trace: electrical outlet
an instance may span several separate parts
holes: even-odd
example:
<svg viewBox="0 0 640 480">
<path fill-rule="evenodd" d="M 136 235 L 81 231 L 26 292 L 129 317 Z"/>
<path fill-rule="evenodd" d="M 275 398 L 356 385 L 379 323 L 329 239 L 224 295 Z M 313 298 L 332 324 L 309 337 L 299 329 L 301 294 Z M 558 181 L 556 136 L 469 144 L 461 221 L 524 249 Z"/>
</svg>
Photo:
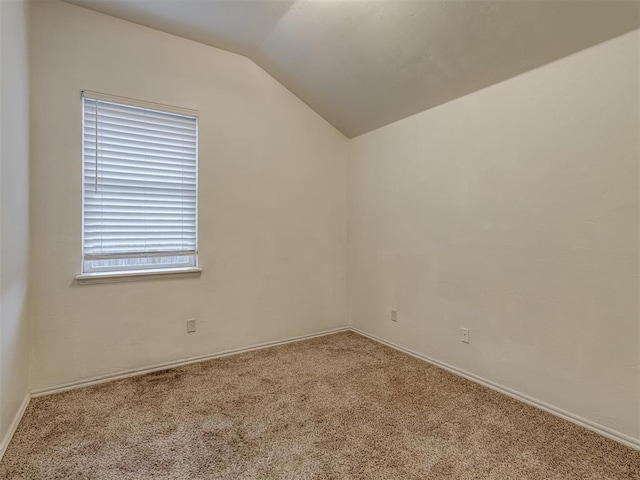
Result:
<svg viewBox="0 0 640 480">
<path fill-rule="evenodd" d="M 465 343 L 469 343 L 469 329 L 467 328 L 461 328 L 461 341 Z"/>
<path fill-rule="evenodd" d="M 194 318 L 192 319 L 188 319 L 187 322 L 187 333 L 191 333 L 196 332 L 196 319 Z"/>
<path fill-rule="evenodd" d="M 392 309 L 391 312 L 391 321 L 396 322 L 398 321 L 398 313 L 396 309 Z"/>
</svg>

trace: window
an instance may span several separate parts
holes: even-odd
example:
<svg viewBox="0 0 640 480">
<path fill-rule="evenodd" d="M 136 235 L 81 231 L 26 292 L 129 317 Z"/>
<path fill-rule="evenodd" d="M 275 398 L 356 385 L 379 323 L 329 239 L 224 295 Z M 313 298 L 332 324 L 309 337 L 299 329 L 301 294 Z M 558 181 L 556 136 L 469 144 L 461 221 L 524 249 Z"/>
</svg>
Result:
<svg viewBox="0 0 640 480">
<path fill-rule="evenodd" d="M 87 92 L 83 92 L 83 257 L 82 268 L 83 274 L 92 274 L 146 270 L 197 268 L 197 180 L 198 158 L 198 118 L 195 112 Z"/>
</svg>

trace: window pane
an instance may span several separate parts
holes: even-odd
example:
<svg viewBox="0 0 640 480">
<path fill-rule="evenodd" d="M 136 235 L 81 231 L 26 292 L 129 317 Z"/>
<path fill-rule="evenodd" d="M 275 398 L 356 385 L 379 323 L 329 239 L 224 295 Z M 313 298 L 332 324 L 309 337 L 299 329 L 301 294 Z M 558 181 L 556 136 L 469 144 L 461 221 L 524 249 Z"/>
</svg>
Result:
<svg viewBox="0 0 640 480">
<path fill-rule="evenodd" d="M 83 97 L 83 272 L 196 266 L 197 255 L 197 117 Z"/>
</svg>

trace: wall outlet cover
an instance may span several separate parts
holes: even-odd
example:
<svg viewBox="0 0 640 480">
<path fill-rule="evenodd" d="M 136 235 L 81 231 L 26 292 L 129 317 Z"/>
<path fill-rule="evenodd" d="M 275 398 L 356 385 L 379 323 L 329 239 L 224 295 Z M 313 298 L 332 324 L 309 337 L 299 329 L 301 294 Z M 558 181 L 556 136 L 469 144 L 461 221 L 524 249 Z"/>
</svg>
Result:
<svg viewBox="0 0 640 480">
<path fill-rule="evenodd" d="M 195 319 L 188 319 L 187 322 L 187 333 L 191 333 L 196 332 L 196 321 L 197 319 L 193 318 Z"/>
<path fill-rule="evenodd" d="M 469 330 L 470 329 L 462 327 L 464 328 L 461 328 L 461 341 L 465 343 L 469 343 Z"/>
</svg>

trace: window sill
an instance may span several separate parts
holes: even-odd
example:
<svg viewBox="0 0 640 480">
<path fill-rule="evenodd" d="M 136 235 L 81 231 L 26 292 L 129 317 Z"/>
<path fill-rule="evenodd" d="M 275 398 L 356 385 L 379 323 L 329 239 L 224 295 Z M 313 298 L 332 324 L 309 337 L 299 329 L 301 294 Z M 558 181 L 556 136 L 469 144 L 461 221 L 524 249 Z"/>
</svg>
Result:
<svg viewBox="0 0 640 480">
<path fill-rule="evenodd" d="M 75 277 L 79 285 L 93 284 L 128 282 L 134 281 L 147 280 L 155 278 L 186 278 L 199 277 L 202 271 L 200 267 L 188 267 L 186 268 L 156 269 L 152 270 L 136 270 L 112 272 L 103 272 L 80 274 Z"/>
</svg>

